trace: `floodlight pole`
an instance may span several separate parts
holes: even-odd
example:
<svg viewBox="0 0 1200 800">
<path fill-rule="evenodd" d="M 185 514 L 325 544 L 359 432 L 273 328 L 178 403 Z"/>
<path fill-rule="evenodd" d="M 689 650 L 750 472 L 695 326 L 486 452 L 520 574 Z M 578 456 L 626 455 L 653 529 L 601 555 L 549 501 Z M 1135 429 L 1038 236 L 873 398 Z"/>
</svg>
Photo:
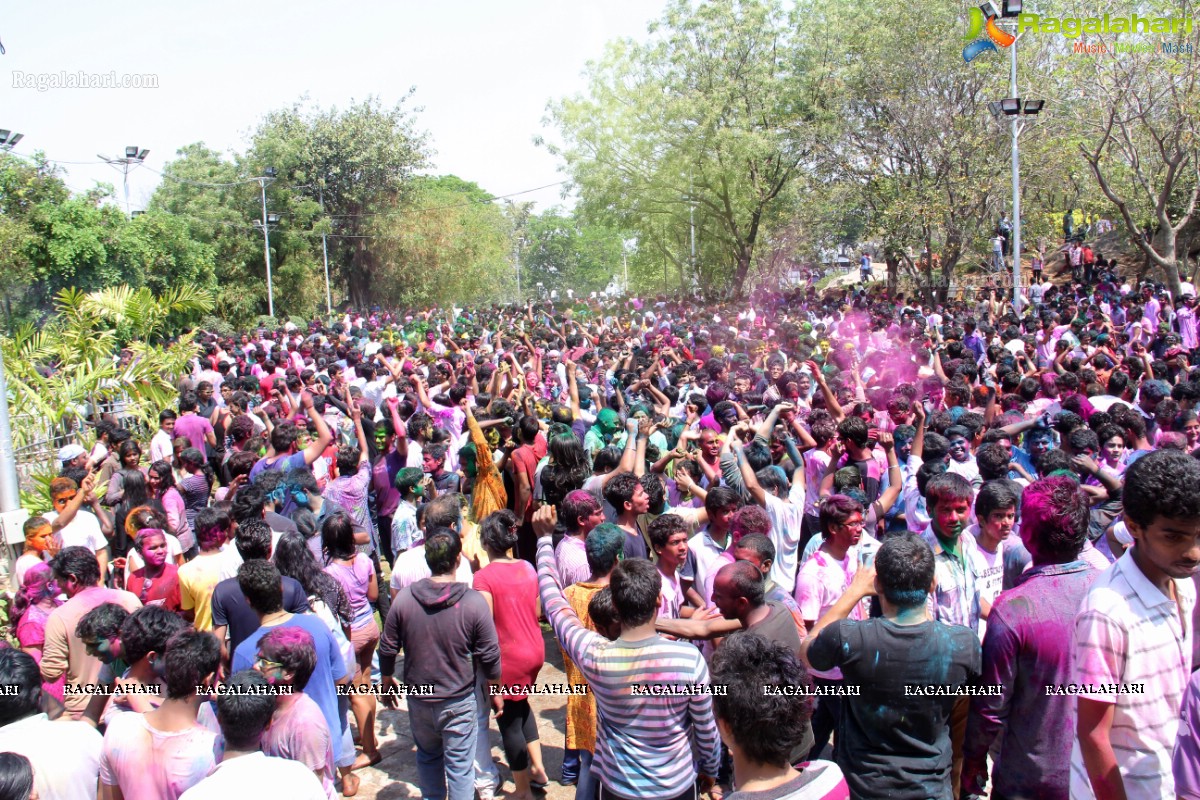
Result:
<svg viewBox="0 0 1200 800">
<path fill-rule="evenodd" d="M 262 226 L 264 237 L 264 255 L 266 267 L 266 275 L 268 292 L 269 316 L 274 318 L 273 303 L 273 289 L 271 265 L 266 197 L 265 192 L 268 177 L 261 177 L 257 180 L 260 184 L 262 203 Z"/>
<path fill-rule="evenodd" d="M 1021 216 L 1020 193 L 1019 152 L 1019 113 L 1011 119 L 1011 144 L 1013 207 L 1013 258 L 1012 275 L 1014 308 L 1020 308 L 1021 258 Z M 1015 38 L 1010 48 L 1010 96 L 1014 98 L 1019 97 L 1017 82 L 1017 42 Z"/>
<path fill-rule="evenodd" d="M 327 245 L 327 236 L 323 231 L 322 236 L 322 243 L 324 264 L 327 301 L 327 316 L 331 316 L 332 312 L 331 299 L 330 276 L 329 269 Z M 323 195 L 323 180 L 319 188 L 319 199 L 322 216 L 324 216 Z"/>
</svg>

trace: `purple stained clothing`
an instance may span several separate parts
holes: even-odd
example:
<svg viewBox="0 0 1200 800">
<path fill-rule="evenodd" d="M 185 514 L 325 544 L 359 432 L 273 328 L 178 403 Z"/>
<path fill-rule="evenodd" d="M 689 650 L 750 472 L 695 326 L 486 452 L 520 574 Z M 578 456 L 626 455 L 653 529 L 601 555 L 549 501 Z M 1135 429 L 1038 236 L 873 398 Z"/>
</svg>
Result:
<svg viewBox="0 0 1200 800">
<path fill-rule="evenodd" d="M 1172 759 L 1172 769 L 1175 785 L 1175 794 L 1183 800 L 1200 800 L 1200 671 L 1193 672 L 1183 699 L 1178 736 Z"/>
<path fill-rule="evenodd" d="M 1180 306 L 1176 311 L 1176 318 L 1182 345 L 1185 350 L 1193 350 L 1200 346 L 1200 340 L 1198 336 L 1195 310 L 1186 306 Z"/>
<path fill-rule="evenodd" d="M 1002 685 L 1003 695 L 972 697 L 964 749 L 965 765 L 983 764 L 996 735 L 1003 735 L 1000 755 L 993 769 L 992 796 L 1042 798 L 1065 797 L 1069 794 L 1071 750 L 1076 728 L 1076 697 L 1069 695 L 1047 695 L 1045 686 L 1069 683 L 1073 653 L 1072 641 L 1077 610 L 1099 572 L 1082 561 L 1036 567 L 1022 574 L 1016 586 L 998 596 L 989 616 L 983 647 L 982 685 Z"/>
<path fill-rule="evenodd" d="M 372 485 L 375 491 L 378 505 L 378 517 L 391 517 L 397 508 L 401 498 L 399 491 L 395 488 L 394 483 L 397 473 L 405 466 L 405 459 L 397 451 L 392 450 L 376 462 L 372 469 Z"/>
<path fill-rule="evenodd" d="M 178 417 L 174 431 L 174 438 L 187 437 L 192 447 L 198 450 L 207 460 L 206 451 L 206 444 L 207 436 L 214 433 L 214 429 L 208 419 L 193 414 L 184 414 Z"/>
</svg>

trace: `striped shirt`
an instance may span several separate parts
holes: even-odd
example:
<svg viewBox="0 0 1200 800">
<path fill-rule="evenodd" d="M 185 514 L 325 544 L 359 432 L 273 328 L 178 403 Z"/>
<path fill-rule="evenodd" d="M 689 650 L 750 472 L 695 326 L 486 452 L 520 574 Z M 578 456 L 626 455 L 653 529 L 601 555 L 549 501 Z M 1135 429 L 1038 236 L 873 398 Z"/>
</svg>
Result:
<svg viewBox="0 0 1200 800">
<path fill-rule="evenodd" d="M 658 636 L 634 642 L 619 639 L 613 642 L 584 627 L 562 594 L 549 537 L 540 539 L 537 552 L 540 597 L 560 644 L 587 679 L 597 703 L 598 726 L 594 767 L 605 790 L 621 798 L 648 800 L 677 797 L 693 785 L 698 772 L 715 777 L 719 768 L 720 750 L 711 697 L 705 694 L 670 696 L 633 696 L 633 684 L 701 685 L 709 683 L 708 667 L 697 649 L 687 642 L 668 640 Z"/>
<path fill-rule="evenodd" d="M 977 545 L 972 537 L 962 534 L 958 535 L 960 556 L 956 557 L 944 549 L 931 528 L 923 536 L 934 552 L 936 587 L 929 597 L 929 614 L 931 618 L 948 624 L 961 625 L 978 632 L 981 616 L 980 594 L 975 565 Z"/>
<path fill-rule="evenodd" d="M 1180 620 L 1191 620 L 1197 594 L 1193 580 L 1174 580 L 1177 604 L 1147 579 L 1133 559 L 1131 548 L 1109 569 L 1099 574 L 1079 609 L 1074 628 L 1074 659 L 1070 682 L 1092 685 L 1097 691 L 1077 693 L 1080 698 L 1115 704 L 1110 737 L 1128 800 L 1148 800 L 1175 796 L 1171 759 L 1176 740 L 1183 696 L 1191 674 L 1192 630 Z M 1086 800 L 1094 797 L 1077 738 L 1071 756 L 1071 797 Z M 1133 693 L 1113 693 L 1102 691 L 1114 684 L 1137 685 L 1143 690 Z"/>
<path fill-rule="evenodd" d="M 565 587 L 587 580 L 591 574 L 591 569 L 587 559 L 585 541 L 574 536 L 568 535 L 562 539 L 555 551 L 555 555 L 559 573 L 560 584 Z"/>
</svg>

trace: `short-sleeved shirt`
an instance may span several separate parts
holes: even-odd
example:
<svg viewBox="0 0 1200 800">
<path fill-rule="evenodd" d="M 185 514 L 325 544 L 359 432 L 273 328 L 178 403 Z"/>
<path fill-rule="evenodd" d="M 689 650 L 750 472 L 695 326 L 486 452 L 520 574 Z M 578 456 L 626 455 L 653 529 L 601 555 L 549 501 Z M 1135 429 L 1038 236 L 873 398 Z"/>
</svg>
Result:
<svg viewBox="0 0 1200 800">
<path fill-rule="evenodd" d="M 214 627 L 227 627 L 227 633 L 230 641 L 229 650 L 233 651 L 252 633 L 259 628 L 258 617 L 250 607 L 241 590 L 236 577 L 221 580 L 212 593 L 212 623 Z M 295 579 L 286 576 L 282 577 L 284 610 L 294 614 L 306 613 L 309 609 L 308 600 L 303 588 Z"/>
<path fill-rule="evenodd" d="M 206 446 L 207 436 L 211 434 L 215 436 L 214 429 L 208 419 L 195 414 L 187 414 L 178 416 L 173 433 L 175 438 L 186 437 L 193 448 L 198 449 L 203 456 L 206 452 Z"/>
<path fill-rule="evenodd" d="M 110 786 L 119 786 L 125 800 L 177 800 L 185 791 L 205 778 L 215 766 L 214 751 L 216 736 L 210 731 L 198 725 L 182 731 L 161 731 L 151 726 L 144 714 L 118 714 L 110 720 L 103 742 L 100 764 L 100 783 Z"/>
<path fill-rule="evenodd" d="M 277 625 L 260 627 L 249 635 L 234 651 L 231 668 L 234 673 L 252 668 L 257 657 L 259 640 L 272 630 L 283 628 L 298 628 L 306 631 L 313 637 L 316 653 L 316 666 L 303 692 L 320 707 L 330 732 L 341 733 L 341 717 L 339 713 L 335 683 L 347 675 L 346 666 L 337 643 L 332 634 L 322 621 L 314 615 L 297 614 Z"/>
<path fill-rule="evenodd" d="M 692 537 L 689 541 L 688 556 L 681 573 L 681 577 L 692 582 L 695 587 L 704 587 L 712 584 L 708 573 L 713 572 L 721 566 L 719 557 L 726 549 L 716 543 L 706 529 Z M 706 603 L 711 602 L 711 595 L 703 598 Z"/>
<path fill-rule="evenodd" d="M 102 531 L 101 526 L 94 514 L 84 509 L 79 509 L 73 519 L 64 527 L 58 533 L 63 548 L 74 546 L 85 546 L 95 554 L 107 546 L 107 540 Z M 53 523 L 59 516 L 57 512 L 51 511 L 42 515 L 49 522 Z"/>
<path fill-rule="evenodd" d="M 501 651 L 501 682 L 508 686 L 529 686 L 536 682 L 538 674 L 544 663 L 544 648 L 541 629 L 539 623 L 537 574 L 531 565 L 524 561 L 510 562 L 493 562 L 473 575 L 473 589 L 491 594 L 494 618 Z M 506 699 L 520 700 L 525 698 L 519 695 L 506 695 Z"/>
<path fill-rule="evenodd" d="M 1191 621 L 1196 599 L 1195 584 L 1190 580 L 1174 580 L 1178 603 L 1162 593 L 1142 572 L 1132 557 L 1137 544 L 1095 580 L 1076 616 L 1073 644 L 1075 651 L 1071 683 L 1091 685 L 1094 691 L 1080 692 L 1078 697 L 1116 705 L 1109 737 L 1129 800 L 1175 797 L 1171 762 L 1183 699 L 1191 675 L 1192 629 L 1180 620 Z M 1071 797 L 1094 798 L 1078 740 L 1071 756 Z M 1143 692 L 1131 693 L 1105 691 L 1115 686 L 1143 686 Z"/>
<path fill-rule="evenodd" d="M 181 800 L 226 800 L 232 797 L 278 797 L 293 800 L 322 800 L 328 796 L 314 774 L 298 762 L 287 759 L 267 756 L 260 751 L 225 761 L 216 766 L 211 774 L 187 792 Z"/>
<path fill-rule="evenodd" d="M 952 761 L 949 716 L 957 698 L 947 693 L 936 697 L 912 692 L 908 687 L 958 687 L 977 680 L 981 671 L 981 646 L 974 629 L 932 621 L 912 625 L 899 625 L 885 617 L 862 621 L 838 620 L 821 631 L 809 646 L 808 658 L 815 670 L 841 669 L 846 686 L 856 686 L 860 694 L 844 697 L 837 760 L 855 797 L 897 800 L 953 800 L 950 777 Z"/>
<path fill-rule="evenodd" d="M 35 787 L 41 800 L 95 800 L 103 737 L 86 722 L 63 720 L 51 722 L 43 712 L 10 723 L 0 728 L 0 752 L 13 752 L 26 756 L 33 766 Z"/>
<path fill-rule="evenodd" d="M 848 548 L 845 559 L 839 561 L 823 550 L 818 550 L 802 567 L 796 581 L 795 600 L 805 621 L 818 621 L 841 597 L 849 587 L 859 566 L 859 550 L 857 545 Z M 851 613 L 850 619 L 865 620 L 869 613 L 869 607 L 865 602 L 857 605 Z M 813 670 L 814 675 L 831 680 L 839 680 L 842 676 L 837 669 L 827 671 Z"/>
<path fill-rule="evenodd" d="M 776 557 L 772 563 L 770 570 L 770 578 L 785 589 L 790 589 L 795 586 L 799 557 L 799 543 L 801 538 L 805 497 L 804 480 L 796 480 L 792 486 L 787 499 L 781 499 L 767 492 L 765 510 L 771 522 L 771 529 L 769 535 L 776 549 Z"/>
<path fill-rule="evenodd" d="M 288 706 L 276 710 L 267 729 L 263 732 L 260 744 L 265 755 L 293 760 L 302 764 L 314 773 L 321 772 L 321 782 L 327 797 L 334 797 L 334 783 L 336 772 L 333 744 L 335 734 L 340 742 L 340 732 L 330 732 L 320 708 L 312 699 L 302 693 Z"/>
<path fill-rule="evenodd" d="M 221 553 L 211 554 L 203 554 L 186 563 L 178 568 L 181 609 L 194 611 L 194 625 L 197 631 L 211 631 L 213 627 L 212 610 L 212 595 L 221 580 L 221 575 L 227 563 L 226 557 Z"/>
</svg>

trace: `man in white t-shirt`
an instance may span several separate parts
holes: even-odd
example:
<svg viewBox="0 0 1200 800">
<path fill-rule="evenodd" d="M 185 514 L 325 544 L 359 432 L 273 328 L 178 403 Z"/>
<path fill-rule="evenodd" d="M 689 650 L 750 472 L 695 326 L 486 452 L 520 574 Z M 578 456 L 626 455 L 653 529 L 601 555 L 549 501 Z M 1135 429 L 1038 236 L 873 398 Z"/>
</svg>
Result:
<svg viewBox="0 0 1200 800">
<path fill-rule="evenodd" d="M 221 657 L 220 645 L 210 633 L 184 629 L 172 636 L 161 658 L 165 664 L 165 696 L 160 707 L 142 714 L 131 713 L 119 714 L 110 720 L 104 736 L 99 772 L 102 799 L 121 797 L 130 799 L 176 797 L 205 778 L 213 770 L 215 733 L 197 723 L 197 714 L 207 695 L 198 694 L 197 688 L 214 684 Z M 236 792 L 227 796 L 246 796 Z"/>
<path fill-rule="evenodd" d="M 102 578 L 107 575 L 108 553 L 108 543 L 97 515 L 105 513 L 93 491 L 94 481 L 90 474 L 84 481 L 82 489 L 71 478 L 57 477 L 50 483 L 50 494 L 54 510 L 44 514 L 58 540 L 60 549 L 75 546 L 85 547 L 97 556 Z M 90 505 L 95 513 L 85 510 L 83 505 Z"/>
<path fill-rule="evenodd" d="M 13 648 L 1 648 L 0 653 L 0 684 L 13 689 L 16 693 L 0 695 L 0 751 L 19 753 L 29 759 L 33 767 L 36 795 L 43 800 L 96 800 L 102 737 L 92 726 L 84 722 L 70 720 L 50 721 L 45 713 L 41 713 L 42 679 L 38 665 L 30 655 Z"/>
<path fill-rule="evenodd" d="M 271 686 L 263 675 L 256 671 L 246 670 L 232 676 L 226 685 L 231 690 L 217 697 L 217 717 L 224 742 L 222 760 L 211 773 L 182 794 L 179 800 L 226 800 L 232 797 L 277 797 L 301 800 L 326 800 L 327 795 L 315 773 L 298 761 L 267 756 L 261 750 L 260 741 L 262 734 L 270 722 L 276 706 L 275 699 L 268 692 Z"/>
<path fill-rule="evenodd" d="M 1018 497 L 1011 481 L 997 480 L 984 483 L 976 496 L 974 507 L 977 522 L 967 527 L 966 532 L 972 536 L 978 547 L 969 550 L 976 576 L 976 581 L 983 615 L 990 613 L 991 605 L 1003 589 L 1004 569 L 1004 556 L 1006 548 L 1020 544 L 1020 538 L 1014 535 L 1016 520 Z M 986 620 L 981 617 L 978 631 L 981 641 L 986 631 Z"/>
<path fill-rule="evenodd" d="M 160 428 L 151 439 L 149 456 L 151 464 L 164 459 L 170 464 L 174 456 L 173 441 L 174 428 L 177 417 L 176 412 L 170 409 L 165 409 L 159 414 Z"/>
<path fill-rule="evenodd" d="M 738 442 L 733 445 L 745 487 L 753 500 L 765 509 L 771 521 L 770 537 L 776 548 L 776 557 L 770 569 L 770 579 L 789 593 L 795 588 L 799 554 L 799 546 L 803 525 L 805 490 L 804 482 L 799 475 L 790 488 L 786 477 L 778 467 L 770 466 L 756 474 L 748 463 L 742 445 Z"/>
</svg>

